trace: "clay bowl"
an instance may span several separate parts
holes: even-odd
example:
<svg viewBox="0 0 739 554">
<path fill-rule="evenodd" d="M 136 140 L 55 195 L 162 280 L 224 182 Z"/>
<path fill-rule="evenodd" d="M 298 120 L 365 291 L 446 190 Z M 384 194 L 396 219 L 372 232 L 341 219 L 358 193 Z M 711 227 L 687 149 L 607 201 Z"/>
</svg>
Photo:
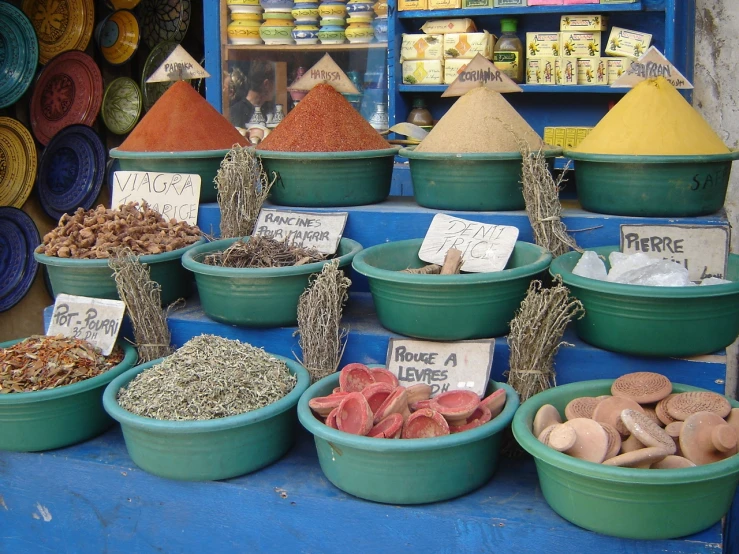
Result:
<svg viewBox="0 0 739 554">
<path fill-rule="evenodd" d="M 541 406 L 552 403 L 563 415 L 566 404 L 577 397 L 609 394 L 613 380 L 594 380 L 555 387 L 534 396 L 524 403 L 515 415 L 512 427 L 513 433 L 519 444 L 534 456 L 542 492 L 550 507 L 563 518 L 581 527 L 611 536 L 638 539 L 668 539 L 689 535 L 710 527 L 722 518 L 730 508 L 739 478 L 739 456 L 703 466 L 665 470 L 651 470 L 605 466 L 577 459 L 556 451 L 539 442 L 531 430 L 535 415 Z M 673 384 L 673 392 L 703 390 L 686 385 Z M 739 407 L 739 403 L 731 400 L 732 406 Z"/>
<path fill-rule="evenodd" d="M 484 485 L 493 475 L 496 469 L 504 429 L 508 426 L 519 403 L 517 393 L 508 385 L 490 381 L 487 394 L 501 388 L 506 390 L 507 400 L 503 411 L 497 418 L 476 428 L 457 434 L 431 438 L 407 439 L 394 440 L 352 435 L 330 428 L 317 419 L 308 405 L 311 398 L 329 395 L 339 382 L 339 374 L 335 373 L 317 382 L 304 393 L 298 405 L 298 416 L 304 427 L 314 435 L 320 465 L 327 479 L 341 490 L 364 499 L 391 504 L 421 504 L 450 499 L 470 492 Z"/>
</svg>

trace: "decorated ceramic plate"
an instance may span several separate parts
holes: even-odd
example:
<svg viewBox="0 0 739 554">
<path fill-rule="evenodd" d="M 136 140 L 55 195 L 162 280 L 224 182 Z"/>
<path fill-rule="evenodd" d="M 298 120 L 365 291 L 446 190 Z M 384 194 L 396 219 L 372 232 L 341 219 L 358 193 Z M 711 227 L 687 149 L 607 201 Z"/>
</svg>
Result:
<svg viewBox="0 0 739 554">
<path fill-rule="evenodd" d="M 131 10 L 121 9 L 110 14 L 96 27 L 96 41 L 106 61 L 113 65 L 120 65 L 130 60 L 138 48 L 140 36 L 138 21 Z"/>
<path fill-rule="evenodd" d="M 36 30 L 39 46 L 39 63 L 45 64 L 60 53 L 72 50 L 85 50 L 92 35 L 95 17 L 93 0 L 22 0 L 22 10 L 28 17 Z"/>
<path fill-rule="evenodd" d="M 101 113 L 104 124 L 112 133 L 121 135 L 130 132 L 137 122 L 142 110 L 142 94 L 136 82 L 128 77 L 119 77 L 111 82 L 106 88 L 103 98 Z"/>
<path fill-rule="evenodd" d="M 40 235 L 32 219 L 24 212 L 19 209 L 11 207 L 0 207 L 0 312 L 8 310 L 18 303 L 27 293 L 32 285 L 38 270 L 38 264 L 33 255 L 33 251 L 40 243 Z"/>
<path fill-rule="evenodd" d="M 34 29 L 27 17 L 20 10 L 5 2 L 0 2 L 0 109 L 13 104 L 25 93 L 34 77 L 39 54 L 38 43 Z"/>
<path fill-rule="evenodd" d="M 115 10 L 118 9 L 133 9 L 139 4 L 140 0 L 107 0 L 106 3 L 109 7 Z"/>
<path fill-rule="evenodd" d="M 191 12 L 190 0 L 142 0 L 136 9 L 140 24 L 142 38 L 151 49 L 163 41 L 170 41 L 181 42 L 184 38 L 189 25 Z"/>
<path fill-rule="evenodd" d="M 91 208 L 99 192 L 106 174 L 106 152 L 100 137 L 90 128 L 84 125 L 72 125 L 60 131 L 51 140 L 41 156 L 37 188 L 42 207 L 49 216 L 57 220 L 65 213 L 73 213 L 79 206 L 86 210 Z"/>
<path fill-rule="evenodd" d="M 37 159 L 36 148 L 30 132 L 17 120 L 7 117 L 0 117 L 0 206 L 22 207 L 30 193 L 36 177 L 37 165 Z"/>
<path fill-rule="evenodd" d="M 70 125 L 80 123 L 91 125 L 97 116 L 101 105 L 103 88 L 102 77 L 98 67 L 90 56 L 82 52 L 70 51 L 61 54 L 48 63 L 39 76 L 34 89 L 30 107 L 31 124 L 34 135 L 39 142 L 46 145 L 57 132 Z"/>
<path fill-rule="evenodd" d="M 155 103 L 173 83 L 169 82 L 146 83 L 146 80 L 155 72 L 179 44 L 174 41 L 166 41 L 158 44 L 152 49 L 145 62 L 142 73 L 142 79 L 141 86 L 144 110 L 148 111 Z"/>
</svg>

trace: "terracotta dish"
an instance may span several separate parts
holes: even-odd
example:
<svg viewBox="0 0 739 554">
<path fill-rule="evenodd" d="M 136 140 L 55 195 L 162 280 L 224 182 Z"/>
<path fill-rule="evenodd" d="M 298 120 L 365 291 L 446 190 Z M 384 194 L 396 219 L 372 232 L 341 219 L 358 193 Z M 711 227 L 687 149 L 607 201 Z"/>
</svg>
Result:
<svg viewBox="0 0 739 554">
<path fill-rule="evenodd" d="M 402 431 L 402 439 L 428 438 L 442 436 L 450 434 L 449 426 L 445 418 L 439 413 L 430 409 L 422 409 L 409 416 Z"/>
<path fill-rule="evenodd" d="M 566 419 L 585 418 L 592 418 L 595 407 L 601 402 L 594 397 L 582 397 L 574 399 L 567 404 L 564 411 Z"/>
<path fill-rule="evenodd" d="M 687 419 L 693 414 L 700 412 L 711 412 L 716 414 L 721 418 L 728 416 L 731 411 L 731 405 L 725 397 L 716 393 L 705 391 L 699 392 L 685 392 L 674 396 L 667 402 L 666 407 L 668 414 L 675 419 L 683 421 Z"/>
<path fill-rule="evenodd" d="M 681 430 L 679 439 L 682 455 L 697 465 L 702 465 L 720 461 L 737 453 L 737 434 L 734 428 L 716 414 L 712 412 L 698 412 L 687 418 Z"/>
<path fill-rule="evenodd" d="M 339 381 L 340 387 L 343 392 L 360 392 L 366 387 L 374 383 L 375 380 L 368 367 L 360 363 L 351 363 L 342 368 Z"/>
<path fill-rule="evenodd" d="M 621 420 L 633 437 L 637 439 L 643 444 L 648 447 L 659 447 L 667 450 L 669 454 L 675 454 L 675 444 L 673 439 L 659 426 L 645 414 L 633 410 L 625 409 L 621 415 Z"/>
<path fill-rule="evenodd" d="M 358 392 L 353 392 L 346 395 L 341 402 L 338 408 L 338 412 L 336 416 L 336 421 L 338 429 L 344 432 L 359 435 L 365 435 L 373 428 L 373 421 L 372 412 L 368 403 L 364 396 Z"/>
<path fill-rule="evenodd" d="M 629 398 L 613 396 L 600 402 L 596 407 L 593 413 L 593 419 L 599 422 L 612 424 L 623 437 L 630 433 L 621 420 L 621 414 L 624 409 L 631 409 L 643 413 L 643 408 L 637 403 Z"/>
<path fill-rule="evenodd" d="M 577 418 L 569 420 L 564 424 L 574 429 L 577 435 L 577 439 L 574 445 L 568 450 L 568 454 L 574 457 L 596 463 L 600 463 L 604 461 L 609 450 L 609 444 L 608 435 L 604 428 L 596 421 L 588 418 Z"/>
<path fill-rule="evenodd" d="M 552 404 L 545 404 L 538 410 L 535 416 L 532 427 L 532 432 L 535 436 L 539 437 L 544 430 L 545 429 L 555 424 L 562 423 L 561 417 L 557 409 Z"/>
<path fill-rule="evenodd" d="M 657 402 L 669 395 L 672 391 L 672 384 L 668 378 L 660 374 L 652 372 L 635 372 L 621 376 L 614 381 L 611 388 L 611 393 L 616 396 L 629 398 L 640 404 L 647 404 Z"/>
<path fill-rule="evenodd" d="M 662 461 L 669 455 L 668 451 L 658 447 L 647 447 L 620 455 L 603 462 L 603 465 L 622 467 L 634 467 L 647 468 L 654 464 Z"/>
</svg>

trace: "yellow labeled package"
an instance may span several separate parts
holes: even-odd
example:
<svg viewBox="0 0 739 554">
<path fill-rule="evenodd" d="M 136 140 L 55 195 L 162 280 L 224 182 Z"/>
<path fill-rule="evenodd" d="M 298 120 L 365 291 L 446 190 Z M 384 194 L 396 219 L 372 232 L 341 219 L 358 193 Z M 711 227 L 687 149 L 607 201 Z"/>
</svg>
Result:
<svg viewBox="0 0 739 554">
<path fill-rule="evenodd" d="M 462 0 L 428 0 L 428 10 L 454 9 L 460 9 L 462 6 Z"/>
<path fill-rule="evenodd" d="M 565 15 L 561 16 L 560 27 L 560 31 L 607 31 L 608 16 L 594 15 L 579 15 Z"/>
<path fill-rule="evenodd" d="M 613 84 L 622 74 L 628 70 L 633 62 L 633 58 L 623 57 L 611 57 L 607 58 L 608 70 L 608 84 Z"/>
<path fill-rule="evenodd" d="M 487 59 L 492 59 L 492 50 L 494 45 L 495 37 L 486 31 L 475 33 L 450 33 L 443 35 L 443 47 L 444 57 L 448 59 L 452 58 L 473 59 L 478 53 Z"/>
<path fill-rule="evenodd" d="M 472 19 L 466 18 L 458 19 L 430 20 L 425 22 L 421 29 L 424 33 L 429 34 L 465 33 L 476 32 L 477 29 Z"/>
<path fill-rule="evenodd" d="M 588 135 L 592 129 L 592 127 L 577 127 L 577 137 L 575 146 L 579 145 Z"/>
<path fill-rule="evenodd" d="M 398 11 L 423 10 L 428 10 L 428 4 L 427 0 L 398 0 Z"/>
<path fill-rule="evenodd" d="M 464 71 L 471 60 L 467 59 L 446 59 L 444 62 L 444 84 L 450 84 L 455 81 L 459 74 Z"/>
<path fill-rule="evenodd" d="M 444 66 L 443 60 L 416 60 L 414 61 L 404 61 L 402 64 L 403 83 L 412 85 L 433 84 L 443 84 Z"/>
<path fill-rule="evenodd" d="M 567 127 L 565 130 L 565 148 L 574 148 L 577 143 L 577 127 Z"/>
<path fill-rule="evenodd" d="M 623 57 L 628 57 L 635 60 L 645 54 L 651 43 L 652 36 L 651 34 L 639 32 L 617 27 L 613 27 L 605 48 L 605 53 L 610 56 Z"/>
<path fill-rule="evenodd" d="M 555 68 L 557 57 L 538 58 L 528 58 L 526 62 L 526 70 L 525 75 L 527 84 L 556 85 Z"/>
<path fill-rule="evenodd" d="M 548 57 L 560 55 L 561 41 L 560 33 L 556 32 L 526 32 L 526 43 L 527 57 Z"/>
<path fill-rule="evenodd" d="M 600 56 L 601 48 L 601 31 L 574 31 L 572 32 L 561 32 L 561 45 L 560 47 L 561 55 L 575 58 Z"/>
<path fill-rule="evenodd" d="M 586 57 L 577 59 L 577 85 L 608 85 L 608 74 L 606 60 L 600 57 Z"/>
<path fill-rule="evenodd" d="M 545 143 L 550 145 L 554 145 L 554 127 L 546 127 L 545 126 L 544 131 L 543 139 Z"/>
<path fill-rule="evenodd" d="M 565 147 L 566 139 L 566 127 L 554 127 L 554 141 L 553 146 Z"/>
<path fill-rule="evenodd" d="M 428 59 L 443 59 L 443 35 L 403 34 L 401 44 L 400 61 Z"/>
<path fill-rule="evenodd" d="M 558 57 L 555 62 L 555 74 L 556 84 L 561 85 L 577 85 L 577 60 L 573 58 Z"/>
</svg>

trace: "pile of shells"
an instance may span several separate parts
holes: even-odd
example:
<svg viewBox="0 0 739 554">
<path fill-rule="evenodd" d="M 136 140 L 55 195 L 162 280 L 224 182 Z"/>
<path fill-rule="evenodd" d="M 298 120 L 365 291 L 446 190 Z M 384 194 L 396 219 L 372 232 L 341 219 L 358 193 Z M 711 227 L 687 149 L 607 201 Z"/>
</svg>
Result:
<svg viewBox="0 0 739 554">
<path fill-rule="evenodd" d="M 739 409 L 732 409 L 728 400 L 722 395 L 706 391 L 673 394 L 671 381 L 663 375 L 650 372 L 638 372 L 624 375 L 613 382 L 610 395 L 574 398 L 565 408 L 565 422 L 555 407 L 548 404 L 541 407 L 535 417 L 532 431 L 539 441 L 556 450 L 580 459 L 611 466 L 638 468 L 667 469 L 691 467 L 720 461 L 736 454 L 739 434 Z"/>
<path fill-rule="evenodd" d="M 423 383 L 406 387 L 400 386 L 397 377 L 387 369 L 371 368 L 359 363 L 345 365 L 340 374 L 339 385 L 329 396 L 310 399 L 309 405 L 318 419 L 330 427 L 351 434 L 390 439 L 401 438 L 407 439 L 436 437 L 464 431 L 478 427 L 490 421 L 500 414 L 506 403 L 506 394 L 504 389 L 497 390 L 482 400 L 474 392 L 467 390 L 453 390 L 442 393 L 431 399 L 431 386 Z"/>
</svg>

